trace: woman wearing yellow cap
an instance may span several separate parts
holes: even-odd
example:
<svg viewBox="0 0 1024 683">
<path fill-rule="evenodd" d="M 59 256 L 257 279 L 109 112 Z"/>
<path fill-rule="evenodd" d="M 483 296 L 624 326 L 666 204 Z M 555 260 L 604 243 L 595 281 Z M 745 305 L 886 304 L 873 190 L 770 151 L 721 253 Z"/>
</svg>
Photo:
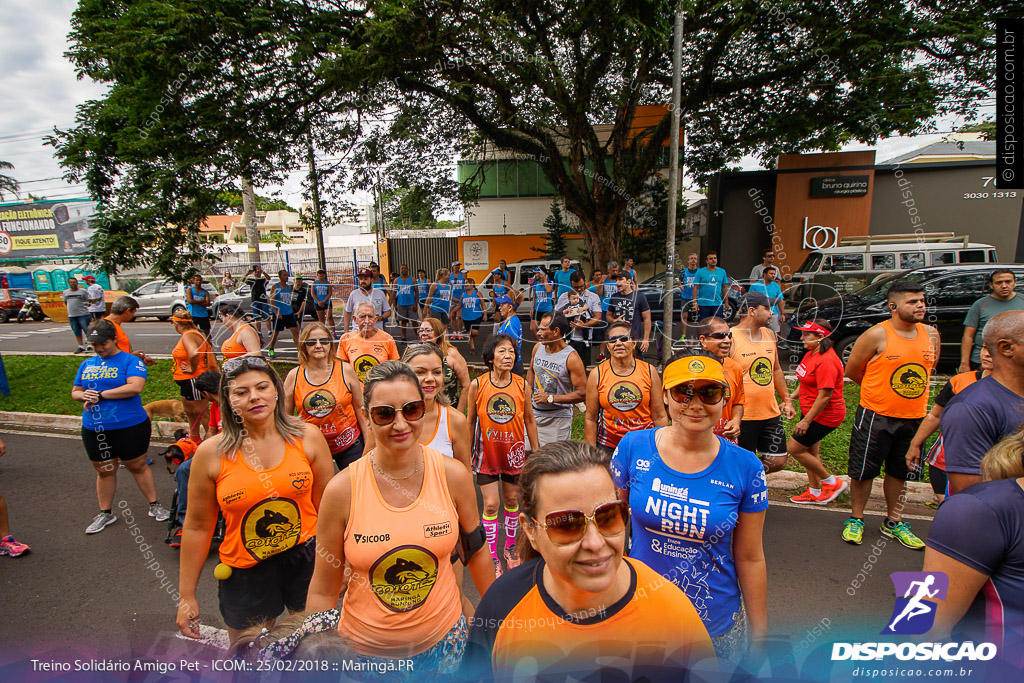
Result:
<svg viewBox="0 0 1024 683">
<path fill-rule="evenodd" d="M 763 466 L 755 455 L 713 433 L 724 407 L 727 382 L 720 362 L 710 357 L 688 356 L 668 365 L 663 377 L 671 426 L 625 434 L 612 459 L 611 472 L 622 497 L 630 503 L 633 540 L 630 554 L 678 585 L 689 595 L 708 630 L 719 657 L 739 662 L 745 653 L 751 637 L 756 641 L 765 635 L 767 623 L 766 569 L 762 543 L 763 522 L 768 505 Z"/>
</svg>

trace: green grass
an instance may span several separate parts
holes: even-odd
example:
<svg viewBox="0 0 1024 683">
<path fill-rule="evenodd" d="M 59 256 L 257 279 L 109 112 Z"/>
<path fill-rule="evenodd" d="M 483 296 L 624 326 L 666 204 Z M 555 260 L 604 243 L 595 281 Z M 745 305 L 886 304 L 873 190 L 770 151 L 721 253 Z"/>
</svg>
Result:
<svg viewBox="0 0 1024 683">
<path fill-rule="evenodd" d="M 71 398 L 72 385 L 80 364 L 88 357 L 84 354 L 77 356 L 30 356 L 4 355 L 3 359 L 12 396 L 7 397 L 0 395 L 0 411 L 9 411 L 72 415 L 82 415 L 82 404 Z M 180 398 L 180 390 L 172 378 L 172 362 L 168 359 L 158 359 L 154 365 L 148 368 L 148 376 L 142 399 L 144 404 L 158 400 Z M 294 364 L 274 363 L 283 378 Z"/>
</svg>

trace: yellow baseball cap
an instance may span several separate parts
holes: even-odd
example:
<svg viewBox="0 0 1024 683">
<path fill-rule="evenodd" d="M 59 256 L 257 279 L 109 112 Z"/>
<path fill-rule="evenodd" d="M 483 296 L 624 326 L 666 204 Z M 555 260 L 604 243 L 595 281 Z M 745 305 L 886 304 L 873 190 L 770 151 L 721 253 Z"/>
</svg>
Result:
<svg viewBox="0 0 1024 683">
<path fill-rule="evenodd" d="M 723 366 L 715 359 L 705 356 L 689 356 L 677 360 L 668 365 L 663 374 L 663 387 L 667 390 L 677 385 L 697 380 L 704 380 L 714 382 L 728 387 L 724 374 Z"/>
</svg>

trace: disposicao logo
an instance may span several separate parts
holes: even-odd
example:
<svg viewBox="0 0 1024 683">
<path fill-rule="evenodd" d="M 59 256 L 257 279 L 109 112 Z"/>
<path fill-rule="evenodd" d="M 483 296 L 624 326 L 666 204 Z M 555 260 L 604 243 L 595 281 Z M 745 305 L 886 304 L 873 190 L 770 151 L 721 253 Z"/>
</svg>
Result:
<svg viewBox="0 0 1024 683">
<path fill-rule="evenodd" d="M 894 572 L 889 575 L 895 587 L 895 605 L 889 623 L 881 633 L 888 634 L 920 635 L 930 630 L 934 622 L 937 603 L 932 601 L 945 600 L 949 584 L 948 576 L 941 572 Z"/>
</svg>

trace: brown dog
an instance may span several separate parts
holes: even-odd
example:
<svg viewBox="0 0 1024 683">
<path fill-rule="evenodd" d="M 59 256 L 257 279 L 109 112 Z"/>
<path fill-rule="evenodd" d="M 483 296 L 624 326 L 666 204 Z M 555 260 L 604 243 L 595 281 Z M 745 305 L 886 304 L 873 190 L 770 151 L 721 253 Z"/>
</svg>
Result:
<svg viewBox="0 0 1024 683">
<path fill-rule="evenodd" d="M 157 417 L 169 418 L 179 422 L 187 422 L 187 417 L 181 400 L 158 400 L 142 406 L 151 420 Z"/>
</svg>

